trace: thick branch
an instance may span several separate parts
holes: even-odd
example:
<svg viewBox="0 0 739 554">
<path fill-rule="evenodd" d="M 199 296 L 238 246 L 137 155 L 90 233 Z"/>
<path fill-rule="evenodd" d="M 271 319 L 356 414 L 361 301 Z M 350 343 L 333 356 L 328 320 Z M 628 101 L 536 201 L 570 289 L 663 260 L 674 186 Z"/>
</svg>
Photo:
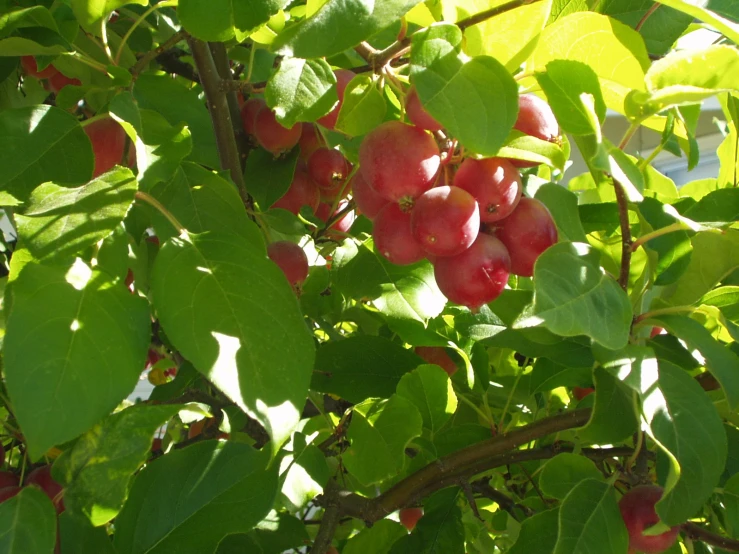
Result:
<svg viewBox="0 0 739 554">
<path fill-rule="evenodd" d="M 622 254 L 620 272 L 618 281 L 620 286 L 627 291 L 629 278 L 632 249 L 632 240 L 629 220 L 628 207 L 628 202 L 625 191 L 622 185 L 614 177 L 613 181 L 619 212 L 620 223 L 622 238 Z"/>
<path fill-rule="evenodd" d="M 335 481 L 331 478 L 326 486 L 322 500 L 322 504 L 325 508 L 319 529 L 310 552 L 313 554 L 325 554 L 331 545 L 331 541 L 340 522 L 341 518 L 341 497 L 342 491 Z"/>
<path fill-rule="evenodd" d="M 236 144 L 230 112 L 226 94 L 221 86 L 221 80 L 214 60 L 207 43 L 195 38 L 188 38 L 197 70 L 200 76 L 213 126 L 220 160 L 222 168 L 228 170 L 245 203 L 249 202 L 241 167 L 241 162 Z"/>
<path fill-rule="evenodd" d="M 688 522 L 681 525 L 681 527 L 688 537 L 695 540 L 699 540 L 707 544 L 718 547 L 731 552 L 739 552 L 739 540 L 732 539 L 709 531 L 694 523 Z"/>
</svg>

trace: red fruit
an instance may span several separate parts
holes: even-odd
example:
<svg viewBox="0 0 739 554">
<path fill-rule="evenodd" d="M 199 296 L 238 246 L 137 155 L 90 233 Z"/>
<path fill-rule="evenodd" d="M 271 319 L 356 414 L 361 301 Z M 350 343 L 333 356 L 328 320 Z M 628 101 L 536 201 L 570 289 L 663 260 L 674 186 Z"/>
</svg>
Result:
<svg viewBox="0 0 739 554">
<path fill-rule="evenodd" d="M 666 333 L 664 328 L 658 327 L 653 327 L 650 333 L 650 338 L 653 338 L 661 334 L 665 334 Z"/>
<path fill-rule="evenodd" d="M 480 220 L 487 223 L 498 221 L 510 215 L 520 200 L 522 192 L 522 184 L 520 176 L 515 167 L 508 160 L 497 158 L 477 159 L 467 158 L 462 163 L 454 176 L 453 185 L 469 192 L 477 200 L 480 210 Z"/>
<path fill-rule="evenodd" d="M 337 81 L 336 85 L 338 100 L 337 105 L 326 115 L 317 120 L 318 123 L 325 127 L 333 130 L 337 121 L 340 109 L 342 105 L 346 89 L 350 81 L 354 78 L 355 74 L 351 71 L 344 69 L 338 69 L 334 71 Z"/>
<path fill-rule="evenodd" d="M 330 546 L 327 551 L 327 554 L 339 554 L 339 552 L 334 546 Z"/>
<path fill-rule="evenodd" d="M 22 490 L 20 486 L 15 485 L 11 486 L 0 488 L 0 503 L 1 503 L 15 496 Z"/>
<path fill-rule="evenodd" d="M 57 72 L 49 77 L 48 80 L 49 87 L 51 91 L 57 94 L 65 87 L 69 85 L 77 86 L 81 86 L 82 82 L 75 78 L 71 78 L 59 72 Z"/>
<path fill-rule="evenodd" d="M 318 149 L 323 146 L 323 140 L 315 125 L 308 123 L 302 123 L 301 136 L 299 140 L 300 156 L 301 159 L 306 160 Z"/>
<path fill-rule="evenodd" d="M 28 474 L 25 479 L 25 486 L 34 485 L 38 486 L 54 503 L 58 514 L 64 511 L 64 504 L 62 495 L 63 487 L 54 480 L 51 475 L 51 465 L 46 465 L 35 469 Z"/>
<path fill-rule="evenodd" d="M 249 98 L 241 107 L 240 113 L 243 126 L 246 133 L 252 136 L 254 135 L 255 120 L 258 112 L 264 107 L 266 106 L 266 102 L 261 98 Z"/>
<path fill-rule="evenodd" d="M 573 387 L 573 396 L 579 401 L 586 397 L 594 392 L 594 387 L 581 388 L 583 387 Z"/>
<path fill-rule="evenodd" d="M 19 480 L 17 476 L 13 473 L 8 471 L 0 471 L 0 488 L 2 488 L 19 485 Z"/>
<path fill-rule="evenodd" d="M 162 439 L 160 438 L 154 438 L 152 442 L 151 451 L 154 452 L 161 451 L 162 449 Z"/>
<path fill-rule="evenodd" d="M 526 94 L 519 97 L 519 113 L 514 128 L 525 134 L 547 141 L 557 141 L 559 134 L 559 127 L 556 119 L 551 109 L 547 103 L 539 97 L 532 94 Z M 538 163 L 519 160 L 510 160 L 515 167 L 523 168 L 534 167 Z"/>
<path fill-rule="evenodd" d="M 501 294 L 507 283 L 510 270 L 510 258 L 508 252 L 502 242 L 492 236 L 481 233 L 469 249 L 453 257 L 441 257 L 436 260 L 434 266 L 434 273 L 437 284 L 444 295 L 451 301 L 474 310 L 487 303 L 491 302 Z"/>
<path fill-rule="evenodd" d="M 455 363 L 447 353 L 445 349 L 441 347 L 429 347 L 419 346 L 414 349 L 416 354 L 429 364 L 434 364 L 440 366 L 450 377 L 459 369 Z"/>
<path fill-rule="evenodd" d="M 0 445 L 0 466 L 4 465 L 5 461 L 5 451 L 4 447 L 1 442 Z"/>
<path fill-rule="evenodd" d="M 406 527 L 407 531 L 413 531 L 417 523 L 423 515 L 423 510 L 420 508 L 404 508 L 399 511 L 399 519 L 401 524 Z"/>
<path fill-rule="evenodd" d="M 309 270 L 309 266 L 307 256 L 301 247 L 289 241 L 277 241 L 268 245 L 267 250 L 268 257 L 279 266 L 287 278 L 291 285 L 296 286 L 300 285 L 306 280 Z"/>
<path fill-rule="evenodd" d="M 301 134 L 302 126 L 297 125 L 287 128 L 280 124 L 277 120 L 273 111 L 264 105 L 258 112 L 254 120 L 254 133 L 259 144 L 266 150 L 276 155 L 291 150 L 299 141 Z"/>
<path fill-rule="evenodd" d="M 355 219 L 355 214 L 352 209 L 331 226 L 330 231 L 325 235 L 339 240 L 343 238 L 343 234 L 348 233 Z M 326 223 L 329 219 L 345 209 L 348 203 L 348 200 L 340 200 L 335 211 L 331 215 L 331 205 L 324 203 L 320 203 L 315 213 L 317 217 Z"/>
<path fill-rule="evenodd" d="M 346 180 L 351 170 L 351 165 L 341 152 L 335 149 L 323 148 L 319 148 L 312 154 L 308 160 L 308 173 L 313 181 L 319 186 L 322 196 L 326 195 L 326 199 L 332 199 L 337 197 L 345 188 Z"/>
<path fill-rule="evenodd" d="M 679 526 L 673 527 L 669 530 L 659 535 L 649 536 L 643 534 L 644 530 L 649 528 L 659 522 L 659 517 L 656 513 L 655 506 L 662 496 L 664 490 L 655 484 L 633 488 L 619 500 L 619 508 L 629 534 L 629 551 L 642 552 L 648 554 L 659 554 L 671 547 L 675 543 L 679 530 Z"/>
<path fill-rule="evenodd" d="M 352 196 L 360 213 L 372 221 L 378 214 L 390 201 L 377 194 L 363 177 L 360 169 L 354 175 L 350 181 L 349 187 L 352 192 Z"/>
<path fill-rule="evenodd" d="M 359 150 L 360 163 L 364 177 L 375 191 L 381 196 L 392 201 L 406 200 L 416 198 L 428 190 L 433 186 L 440 164 L 439 150 L 433 137 L 422 129 L 396 121 L 389 121 L 380 125 L 365 136 Z"/>
<path fill-rule="evenodd" d="M 415 126 L 431 131 L 439 131 L 444 127 L 432 117 L 424 108 L 418 96 L 415 86 L 412 86 L 408 91 L 405 99 L 406 105 L 406 111 L 408 118 Z"/>
<path fill-rule="evenodd" d="M 390 203 L 380 211 L 374 221 L 373 232 L 374 245 L 378 252 L 391 262 L 397 265 L 406 265 L 418 262 L 425 258 L 425 252 L 419 243 L 414 238 L 411 231 L 411 214 L 405 211 L 396 203 Z"/>
<path fill-rule="evenodd" d="M 287 192 L 270 207 L 275 208 L 281 208 L 289 211 L 297 215 L 303 206 L 309 206 L 315 212 L 319 206 L 320 200 L 320 189 L 312 180 L 304 169 L 296 168 L 293 180 Z"/>
<path fill-rule="evenodd" d="M 93 122 L 83 127 L 84 130 L 91 142 L 95 161 L 93 176 L 95 178 L 110 170 L 116 165 L 121 163 L 126 142 L 126 134 L 122 127 L 114 120 L 110 118 L 104 118 Z M 132 166 L 135 162 L 135 150 L 132 144 L 129 148 L 128 165 Z"/>
<path fill-rule="evenodd" d="M 413 236 L 426 251 L 437 256 L 453 256 L 459 254 L 471 246 L 477 237 L 480 226 L 480 215 L 477 203 L 469 193 L 457 187 L 441 186 L 428 191 L 417 199 L 411 213 L 411 224 Z"/>
<path fill-rule="evenodd" d="M 30 55 L 21 57 L 21 64 L 26 74 L 39 79 L 47 79 L 58 73 L 58 70 L 50 64 L 39 72 L 36 61 L 34 57 Z"/>
<path fill-rule="evenodd" d="M 511 260 L 511 270 L 515 275 L 532 277 L 535 260 L 548 248 L 557 242 L 558 235 L 556 226 L 549 211 L 544 204 L 533 198 L 522 198 L 510 216 L 499 222 L 495 230 L 495 236 L 499 238 L 509 251 Z"/>
</svg>

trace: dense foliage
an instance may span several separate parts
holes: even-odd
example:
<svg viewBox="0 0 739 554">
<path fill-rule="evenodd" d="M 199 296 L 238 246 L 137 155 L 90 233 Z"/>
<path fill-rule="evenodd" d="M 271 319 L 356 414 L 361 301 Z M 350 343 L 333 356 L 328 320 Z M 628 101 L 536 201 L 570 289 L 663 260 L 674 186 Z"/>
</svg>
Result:
<svg viewBox="0 0 739 554">
<path fill-rule="evenodd" d="M 739 552 L 739 3 L 683 0 L 240 0 L 0 0 L 0 205 L 3 211 L 2 383 L 0 389 L 0 552 L 11 554 L 265 553 L 622 554 L 629 552 Z M 662 150 L 683 157 L 691 170 L 700 162 L 696 133 L 703 101 L 715 96 L 722 109 L 719 174 L 678 187 L 651 165 Z M 628 145 L 639 128 L 662 138 L 653 152 L 636 154 Z M 715 34 L 707 47 L 679 49 L 676 40 L 707 28 Z M 608 140 L 605 121 L 616 116 L 629 125 L 621 140 Z M 150 399 L 128 400 L 140 377 L 154 385 Z M 570 148 L 579 150 L 588 172 L 573 174 Z"/>
</svg>

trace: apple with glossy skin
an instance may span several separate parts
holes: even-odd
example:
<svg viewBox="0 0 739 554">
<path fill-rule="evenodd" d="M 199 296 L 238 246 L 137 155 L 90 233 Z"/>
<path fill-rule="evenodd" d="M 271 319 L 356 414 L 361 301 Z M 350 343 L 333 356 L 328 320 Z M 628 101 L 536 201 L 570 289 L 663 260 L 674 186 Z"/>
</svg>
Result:
<svg viewBox="0 0 739 554">
<path fill-rule="evenodd" d="M 441 347 L 435 347 L 419 346 L 414 348 L 414 352 L 425 361 L 430 364 L 434 364 L 439 366 L 451 377 L 458 369 L 457 365 L 447 353 L 445 349 Z"/>
<path fill-rule="evenodd" d="M 127 136 L 122 127 L 112 118 L 102 118 L 82 127 L 91 142 L 95 161 L 93 176 L 95 178 L 110 170 L 116 165 L 121 164 Z M 127 161 L 130 168 L 135 165 L 135 149 L 132 143 L 129 148 Z"/>
<path fill-rule="evenodd" d="M 652 536 L 644 535 L 643 531 L 658 523 L 660 519 L 655 510 L 655 506 L 662 496 L 664 489 L 655 485 L 647 485 L 634 488 L 627 492 L 619 501 L 619 508 L 629 534 L 629 553 L 641 552 L 647 554 L 658 554 L 667 550 L 675 543 L 679 530 L 679 525 L 661 534 Z"/>
<path fill-rule="evenodd" d="M 4 502 L 9 499 L 17 495 L 22 489 L 22 488 L 16 485 L 8 486 L 0 488 L 0 503 Z"/>
<path fill-rule="evenodd" d="M 244 131 L 253 138 L 255 130 L 255 120 L 258 113 L 262 108 L 266 106 L 266 102 L 261 98 L 251 98 L 242 104 L 240 111 L 240 114 Z"/>
<path fill-rule="evenodd" d="M 518 130 L 525 134 L 545 141 L 552 142 L 559 140 L 559 126 L 553 112 L 548 104 L 543 100 L 537 96 L 532 94 L 524 94 L 519 97 L 519 111 L 517 119 L 514 125 L 514 129 Z M 521 168 L 527 168 L 539 165 L 535 162 L 513 159 L 509 161 L 515 166 Z"/>
<path fill-rule="evenodd" d="M 408 91 L 405 100 L 406 113 L 409 120 L 416 126 L 431 131 L 438 131 L 443 129 L 443 126 L 430 115 L 424 108 L 417 93 L 415 86 L 412 86 Z"/>
<path fill-rule="evenodd" d="M 53 502 L 58 514 L 62 513 L 65 509 L 62 495 L 63 487 L 52 478 L 51 471 L 51 465 L 44 465 L 32 471 L 26 476 L 24 486 L 34 485 L 38 486 Z"/>
<path fill-rule="evenodd" d="M 510 215 L 520 201 L 522 192 L 522 183 L 520 175 L 515 167 L 507 160 L 500 158 L 489 158 L 481 159 L 467 158 L 460 165 L 453 179 L 453 185 L 466 191 L 472 195 L 478 203 L 480 210 L 480 220 L 485 223 L 492 223 L 503 219 Z"/>
<path fill-rule="evenodd" d="M 326 115 L 317 120 L 317 123 L 329 129 L 334 130 L 344 98 L 346 89 L 350 81 L 355 77 L 355 73 L 346 69 L 338 69 L 334 71 L 337 80 L 336 87 L 338 102 L 334 108 Z"/>
<path fill-rule="evenodd" d="M 265 105 L 257 112 L 254 121 L 254 134 L 260 146 L 266 150 L 277 156 L 292 149 L 299 141 L 302 130 L 302 126 L 296 124 L 289 128 L 285 127 L 277 121 L 275 114 L 270 108 Z"/>
<path fill-rule="evenodd" d="M 39 79 L 47 79 L 58 73 L 58 71 L 54 66 L 50 64 L 41 71 L 38 70 L 37 63 L 34 57 L 30 55 L 21 57 L 21 64 L 25 73 L 30 76 Z"/>
<path fill-rule="evenodd" d="M 309 271 L 309 264 L 306 254 L 300 246 L 294 243 L 287 241 L 277 241 L 268 245 L 267 250 L 268 257 L 281 269 L 292 286 L 295 287 L 300 286 L 307 279 Z"/>
<path fill-rule="evenodd" d="M 423 515 L 423 508 L 404 508 L 399 511 L 399 519 L 401 524 L 406 527 L 409 532 L 412 532 L 416 525 Z"/>
<path fill-rule="evenodd" d="M 321 192 L 322 199 L 327 200 L 333 200 L 344 191 L 347 179 L 351 170 L 351 165 L 341 152 L 335 149 L 322 147 L 315 150 L 308 160 L 308 173 L 313 181 L 318 185 Z"/>
<path fill-rule="evenodd" d="M 585 388 L 581 387 L 573 387 L 572 392 L 574 397 L 579 401 L 586 397 L 594 392 L 594 387 L 588 387 Z"/>
<path fill-rule="evenodd" d="M 411 226 L 414 237 L 424 250 L 436 256 L 453 256 L 461 253 L 471 246 L 477 237 L 480 229 L 480 213 L 478 205 L 473 196 L 466 191 L 457 187 L 439 186 L 424 193 L 416 200 L 411 213 Z"/>
<path fill-rule="evenodd" d="M 400 265 L 407 265 L 415 263 L 425 258 L 425 251 L 415 239 L 411 231 L 411 214 L 403 210 L 398 203 L 388 203 L 375 218 L 372 233 L 375 247 L 380 254 L 393 264 Z"/>
<path fill-rule="evenodd" d="M 316 126 L 310 123 L 302 123 L 301 136 L 299 140 L 300 158 L 303 160 L 307 161 L 313 152 L 325 145 L 322 137 Z"/>
<path fill-rule="evenodd" d="M 349 186 L 354 200 L 359 212 L 369 219 L 374 220 L 382 209 L 391 202 L 375 192 L 363 176 L 360 168 L 352 177 Z"/>
<path fill-rule="evenodd" d="M 0 471 L 0 488 L 12 486 L 19 486 L 19 478 L 13 473 L 9 471 Z"/>
<path fill-rule="evenodd" d="M 496 223 L 494 229 L 495 236 L 501 240 L 508 250 L 511 262 L 511 272 L 516 275 L 529 277 L 533 276 L 534 265 L 539 256 L 548 248 L 556 243 L 558 239 L 558 232 L 552 216 L 546 206 L 538 200 L 530 198 L 521 198 L 517 206 L 508 217 Z"/>
<path fill-rule="evenodd" d="M 320 190 L 317 184 L 310 178 L 305 167 L 299 164 L 294 174 L 293 179 L 288 190 L 283 196 L 273 203 L 271 207 L 284 209 L 296 215 L 299 214 L 300 210 L 303 206 L 309 206 L 315 214 L 320 202 Z"/>
<path fill-rule="evenodd" d="M 376 193 L 390 201 L 408 201 L 418 197 L 433 186 L 440 166 L 440 156 L 438 147 L 432 135 L 422 129 L 396 121 L 388 121 L 380 125 L 366 135 L 359 148 L 359 157 L 361 169 L 364 177 Z"/>
<path fill-rule="evenodd" d="M 325 234 L 325 236 L 339 240 L 343 240 L 344 236 L 350 229 L 356 217 L 354 210 L 350 210 L 338 220 L 332 224 L 330 228 Z M 331 205 L 323 202 L 319 204 L 318 208 L 314 214 L 325 223 L 331 218 L 335 216 L 344 210 L 349 202 L 344 199 L 339 201 L 336 209 L 331 214 Z"/>
</svg>

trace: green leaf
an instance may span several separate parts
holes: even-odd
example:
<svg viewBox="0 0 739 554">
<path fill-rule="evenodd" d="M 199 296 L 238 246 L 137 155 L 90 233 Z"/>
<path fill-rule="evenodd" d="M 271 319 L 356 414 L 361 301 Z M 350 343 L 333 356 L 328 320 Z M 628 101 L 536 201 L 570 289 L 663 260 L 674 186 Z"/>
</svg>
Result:
<svg viewBox="0 0 739 554">
<path fill-rule="evenodd" d="M 366 554 L 372 552 L 389 552 L 393 544 L 403 537 L 407 535 L 406 529 L 400 524 L 394 521 L 387 519 L 383 519 L 374 524 L 372 527 L 365 528 L 348 540 L 342 551 L 343 554 Z"/>
<path fill-rule="evenodd" d="M 7 204 L 6 197 L 10 195 L 20 201 L 25 201 L 32 190 L 43 182 L 52 181 L 59 183 L 78 183 L 88 181 L 92 175 L 94 161 L 90 142 L 75 117 L 61 109 L 43 105 L 7 110 L 0 112 L 0 165 L 3 169 L 3 177 L 0 183 L 0 203 Z M 58 162 L 65 159 L 65 163 Z"/>
<path fill-rule="evenodd" d="M 349 472 L 361 483 L 366 486 L 381 482 L 398 474 L 403 470 L 407 459 L 405 448 L 412 439 L 421 435 L 422 429 L 422 418 L 415 406 L 409 400 L 397 395 L 392 395 L 388 400 L 370 399 L 354 406 L 347 436 L 352 445 L 343 453 L 342 461 Z"/>
<path fill-rule="evenodd" d="M 58 517 L 60 543 L 62 552 L 73 552 L 76 554 L 116 554 L 111 540 L 106 531 L 105 527 L 101 527 L 95 528 L 85 519 L 73 516 L 66 510 Z"/>
<path fill-rule="evenodd" d="M 236 189 L 232 184 L 217 174 L 191 162 L 184 162 L 171 179 L 155 186 L 150 193 L 165 206 L 185 228 L 194 233 L 201 233 L 209 230 L 238 233 L 251 243 L 260 245 L 263 241 L 261 233 L 254 223 L 250 221 Z M 153 224 L 157 236 L 162 243 L 176 234 L 176 229 L 159 211 L 151 210 Z"/>
<path fill-rule="evenodd" d="M 617 443 L 626 439 L 639 430 L 639 422 L 634 403 L 633 393 L 615 377 L 600 367 L 595 367 L 593 378 L 595 389 L 595 401 L 591 418 L 586 426 L 578 431 L 578 435 L 586 442 L 599 444 L 608 443 Z M 612 414 L 620 414 L 617 418 Z"/>
<path fill-rule="evenodd" d="M 560 145 L 553 142 L 545 141 L 532 136 L 526 135 L 514 129 L 507 138 L 504 146 L 497 151 L 496 156 L 500 157 L 524 160 L 536 163 L 545 163 L 563 172 L 568 159 L 568 156 Z"/>
<path fill-rule="evenodd" d="M 135 4 L 147 7 L 148 3 L 146 0 L 71 0 L 71 6 L 77 19 L 82 26 L 89 31 L 93 31 L 93 25 L 105 17 L 108 17 L 115 10 L 128 4 Z"/>
<path fill-rule="evenodd" d="M 282 554 L 287 550 L 305 545 L 310 540 L 305 526 L 302 521 L 285 513 L 276 513 L 273 509 L 267 517 L 258 523 L 254 530 L 245 535 L 260 549 L 260 554 Z M 224 544 L 229 539 L 238 535 L 230 535 L 219 544 L 218 554 L 241 554 L 252 551 L 243 548 L 232 551 L 222 551 Z"/>
<path fill-rule="evenodd" d="M 271 16 L 275 14 L 286 5 L 286 0 L 251 0 L 247 2 L 234 2 L 230 0 L 179 0 L 178 9 L 178 16 L 183 26 L 190 34 L 204 41 L 225 42 L 235 37 L 241 40 L 269 20 Z"/>
<path fill-rule="evenodd" d="M 59 32 L 56 22 L 48 8 L 44 6 L 36 5 L 36 6 L 25 8 L 12 9 L 0 16 L 0 35 L 7 36 L 11 34 L 17 28 L 40 26 L 38 27 L 44 27 L 56 32 Z"/>
<path fill-rule="evenodd" d="M 167 553 L 198 554 L 215 551 L 218 544 L 227 535 L 247 532 L 266 516 L 273 504 L 277 490 L 277 478 L 275 469 L 268 469 L 269 450 L 257 451 L 248 445 L 211 440 L 201 442 L 170 453 L 145 467 L 135 479 L 125 506 L 116 520 L 115 546 L 119 554 L 162 554 Z"/>
<path fill-rule="evenodd" d="M 628 549 L 628 533 L 619 510 L 614 488 L 609 484 L 593 479 L 586 479 L 575 486 L 565 498 L 559 509 L 559 535 L 553 554 L 588 554 L 594 552 L 601 554 L 621 554 Z"/>
<path fill-rule="evenodd" d="M 56 516 L 54 506 L 45 493 L 34 487 L 24 487 L 20 493 L 0 504 L 0 551 L 9 554 L 48 554 L 53 552 L 56 538 Z"/>
<path fill-rule="evenodd" d="M 282 481 L 281 491 L 291 505 L 291 509 L 296 511 L 304 508 L 313 498 L 322 493 L 325 485 L 332 476 L 324 454 L 316 445 L 312 444 L 305 445 L 305 437 L 296 433 L 293 437 L 293 453 L 285 456 L 282 460 L 282 467 L 288 467 L 281 477 Z"/>
<path fill-rule="evenodd" d="M 18 232 L 24 244 L 36 259 L 53 258 L 63 258 L 77 253 L 110 235 L 123 220 L 133 202 L 138 183 L 129 169 L 117 167 L 85 185 L 75 188 L 67 188 L 51 183 L 44 183 L 32 191 L 23 215 L 16 215 Z"/>
<path fill-rule="evenodd" d="M 549 391 L 562 386 L 569 387 L 591 385 L 593 380 L 591 367 L 570 367 L 556 363 L 547 358 L 540 358 L 535 361 L 531 375 L 531 380 L 530 385 L 532 393 Z"/>
<path fill-rule="evenodd" d="M 693 253 L 693 248 L 687 231 L 680 230 L 648 240 L 644 245 L 647 250 L 655 253 L 657 258 L 654 270 L 656 277 L 654 284 L 660 286 L 668 285 L 676 282 L 688 267 Z M 644 198 L 639 207 L 639 211 L 654 231 L 676 223 L 677 219 L 671 215 L 665 205 L 653 198 Z"/>
<path fill-rule="evenodd" d="M 600 87 L 598 76 L 588 65 L 577 61 L 559 60 L 553 60 L 546 65 L 546 71 L 536 74 L 537 80 L 541 86 L 554 113 L 563 130 L 569 133 L 585 135 L 594 134 L 600 121 L 604 121 L 606 114 L 606 107 Z M 598 121 L 593 121 L 591 114 L 593 107 Z"/>
<path fill-rule="evenodd" d="M 540 512 L 524 520 L 521 527 L 517 541 L 510 550 L 508 554 L 551 554 L 557 542 L 558 533 L 559 507 Z"/>
<path fill-rule="evenodd" d="M 662 291 L 661 298 L 673 306 L 688 305 L 693 304 L 709 291 L 727 275 L 739 267 L 739 230 L 729 229 L 722 233 L 708 232 L 700 232 L 694 235 L 691 240 L 693 252 L 689 265 L 677 282 Z"/>
<path fill-rule="evenodd" d="M 710 332 L 698 322 L 685 316 L 673 315 L 662 315 L 649 319 L 658 321 L 660 326 L 666 329 L 687 343 L 690 348 L 698 350 L 704 357 L 706 366 L 720 383 L 730 405 L 734 408 L 739 406 L 739 374 L 735 371 L 739 364 L 739 357 L 723 344 L 714 339 Z"/>
<path fill-rule="evenodd" d="M 115 517 L 125 502 L 131 477 L 146 460 L 151 451 L 152 438 L 156 430 L 183 407 L 178 405 L 158 406 L 136 405 L 111 415 L 82 436 L 72 447 L 64 452 L 54 465 L 54 474 L 62 477 L 59 482 L 65 487 L 64 503 L 66 508 L 71 514 L 83 514 L 95 526 L 103 525 Z"/>
<path fill-rule="evenodd" d="M 535 194 L 535 198 L 545 204 L 555 221 L 561 240 L 576 242 L 587 242 L 587 238 L 580 219 L 577 196 L 560 185 L 550 183 L 539 187 Z"/>
<path fill-rule="evenodd" d="M 395 543 L 388 554 L 403 554 L 411 552 L 415 554 L 463 554 L 465 550 L 465 530 L 462 519 L 462 512 L 457 503 L 462 493 L 459 488 L 454 487 L 438 491 L 428 498 L 424 504 L 424 515 L 417 524 L 413 532 Z"/>
<path fill-rule="evenodd" d="M 543 467 L 539 479 L 539 485 L 543 493 L 550 497 L 563 500 L 574 487 L 585 479 L 594 479 L 602 482 L 603 477 L 593 462 L 583 456 L 570 453 L 562 453 L 549 460 Z"/>
<path fill-rule="evenodd" d="M 416 88 L 424 108 L 467 148 L 482 155 L 494 155 L 504 143 L 516 120 L 518 102 L 517 87 L 509 72 L 494 58 L 487 56 L 478 56 L 470 59 L 462 51 L 463 35 L 459 28 L 450 24 L 438 24 L 412 35 L 411 48 L 411 79 Z"/>
<path fill-rule="evenodd" d="M 739 44 L 739 24 L 716 12 L 705 8 L 703 5 L 691 3 L 685 0 L 660 0 L 661 4 L 671 7 L 706 23 L 712 26 L 725 35 L 736 44 Z"/>
<path fill-rule="evenodd" d="M 425 324 L 428 320 L 440 314 L 446 303 L 446 299 L 439 290 L 433 275 L 433 267 L 428 262 L 424 261 L 408 266 L 398 266 L 389 262 L 374 250 L 372 241 L 368 240 L 361 244 L 346 241 L 334 253 L 335 284 L 337 289 L 345 295 L 355 299 L 367 298 L 371 300 L 376 308 L 390 319 L 418 321 Z"/>
<path fill-rule="evenodd" d="M 384 121 L 387 110 L 385 97 L 372 76 L 364 74 L 360 74 L 352 79 L 345 90 L 344 97 L 339 113 L 335 128 L 350 136 L 359 136 L 367 133 Z"/>
<path fill-rule="evenodd" d="M 332 56 L 356 45 L 395 22 L 408 12 L 420 0 L 386 0 L 382 2 L 367 2 L 363 0 L 326 0 L 312 16 L 286 28 L 277 36 L 272 44 L 272 50 L 278 54 L 303 58 L 315 58 Z M 210 0 L 200 0 L 205 3 Z"/>
<path fill-rule="evenodd" d="M 587 335 L 600 344 L 613 349 L 621 348 L 627 343 L 633 314 L 628 297 L 615 280 L 600 267 L 600 256 L 597 250 L 584 243 L 560 243 L 551 247 L 537 259 L 534 270 L 534 299 L 530 310 L 525 311 L 513 325 L 519 329 L 541 325 L 558 335 L 569 337 L 580 335 Z"/>
<path fill-rule="evenodd" d="M 637 32 L 615 20 L 599 14 L 584 12 L 570 14 L 561 18 L 544 29 L 540 37 L 537 47 L 529 61 L 528 71 L 543 71 L 552 60 L 568 60 L 580 62 L 589 66 L 598 76 L 605 103 L 608 107 L 621 113 L 625 113 L 624 102 L 627 93 L 633 90 L 644 90 L 643 76 L 650 63 L 643 41 Z"/>
<path fill-rule="evenodd" d="M 174 128 L 184 121 L 192 136 L 192 151 L 188 159 L 206 166 L 216 168 L 220 167 L 220 162 L 217 151 L 215 137 L 210 116 L 206 107 L 199 97 L 196 89 L 189 89 L 167 75 L 143 74 L 137 78 L 133 91 L 134 97 L 138 103 L 140 109 L 153 110 L 165 118 Z"/>
<path fill-rule="evenodd" d="M 281 270 L 267 258 L 264 246 L 247 242 L 242 236 L 233 233 L 214 232 L 167 240 L 156 258 L 152 278 L 152 292 L 159 319 L 169 339 L 186 358 L 244 411 L 264 425 L 272 439 L 271 449 L 275 453 L 288 437 L 299 420 L 308 389 L 314 357 L 313 339 L 304 321 L 293 291 Z"/>
<path fill-rule="evenodd" d="M 684 213 L 686 217 L 698 222 L 711 224 L 709 226 L 726 227 L 733 225 L 739 218 L 739 189 L 733 188 L 725 188 L 716 190 L 708 193 Z"/>
<path fill-rule="evenodd" d="M 275 158 L 273 154 L 262 149 L 256 149 L 251 151 L 247 160 L 244 174 L 246 187 L 257 203 L 263 210 L 267 209 L 287 192 L 293 179 L 298 159 L 299 149 L 295 148 L 291 153 L 283 157 Z"/>
<path fill-rule="evenodd" d="M 739 474 L 735 474 L 724 484 L 723 488 L 722 503 L 725 509 L 725 515 L 726 525 L 729 536 L 736 537 L 739 532 Z"/>
<path fill-rule="evenodd" d="M 122 283 L 113 281 L 108 275 L 92 269 L 79 259 L 71 266 L 56 266 L 27 263 L 11 286 L 12 306 L 8 318 L 4 354 L 6 383 L 16 416 L 25 436 L 31 458 L 36 460 L 52 446 L 68 441 L 88 429 L 113 410 L 133 389 L 144 366 L 150 339 L 150 316 L 147 301 L 131 294 Z"/>
<path fill-rule="evenodd" d="M 371 397 L 388 398 L 394 393 L 403 375 L 424 362 L 411 351 L 383 337 L 363 336 L 354 336 L 338 341 L 332 341 L 321 344 L 317 351 L 315 367 L 310 389 L 321 392 L 335 394 L 353 403 L 357 403 Z"/>
<path fill-rule="evenodd" d="M 452 416 L 455 412 L 457 407 L 457 399 L 453 389 L 451 381 L 445 371 L 438 366 L 424 364 L 402 377 L 397 387 L 397 394 L 412 402 L 419 411 L 423 419 L 424 427 L 434 432 L 438 431 Z"/>
<path fill-rule="evenodd" d="M 268 82 L 265 91 L 265 99 L 269 107 L 273 109 L 277 119 L 284 127 L 290 128 L 298 122 L 305 121 L 314 121 L 330 111 L 338 99 L 336 91 L 336 77 L 327 62 L 321 59 L 309 60 L 298 58 L 284 58 L 280 64 L 279 68 Z"/>
</svg>

